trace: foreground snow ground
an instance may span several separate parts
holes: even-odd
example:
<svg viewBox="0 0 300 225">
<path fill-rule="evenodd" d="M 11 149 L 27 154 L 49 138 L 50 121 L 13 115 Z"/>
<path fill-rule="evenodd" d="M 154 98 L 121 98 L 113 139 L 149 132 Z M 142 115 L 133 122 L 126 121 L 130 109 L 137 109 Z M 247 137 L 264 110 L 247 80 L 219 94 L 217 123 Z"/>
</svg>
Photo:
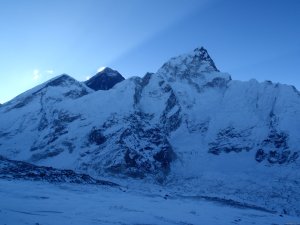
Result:
<svg viewBox="0 0 300 225">
<path fill-rule="evenodd" d="M 68 224 L 77 225 L 108 224 L 137 224 L 141 225 L 152 224 L 166 225 L 172 224 L 189 225 L 193 224 L 214 225 L 239 224 L 300 224 L 300 218 L 276 214 L 247 208 L 240 208 L 196 198 L 182 198 L 178 196 L 168 196 L 166 190 L 154 190 L 153 192 L 137 191 L 121 187 L 115 187 L 91 185 L 69 184 L 52 184 L 41 182 L 10 180 L 0 180 L 0 225 L 20 225 L 24 224 L 37 225 L 64 225 Z"/>
</svg>

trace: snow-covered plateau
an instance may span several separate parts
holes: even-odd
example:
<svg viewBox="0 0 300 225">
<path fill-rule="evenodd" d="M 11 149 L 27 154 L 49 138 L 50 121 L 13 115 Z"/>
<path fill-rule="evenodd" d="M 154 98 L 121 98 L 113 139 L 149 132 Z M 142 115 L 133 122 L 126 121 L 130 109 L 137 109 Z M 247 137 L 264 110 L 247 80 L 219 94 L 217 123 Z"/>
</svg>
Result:
<svg viewBox="0 0 300 225">
<path fill-rule="evenodd" d="M 165 224 L 269 224 L 300 223 L 300 134 L 300 93 L 295 87 L 268 81 L 261 83 L 255 80 L 245 81 L 233 80 L 229 74 L 220 72 L 206 50 L 198 47 L 191 53 L 172 58 L 155 73 L 147 73 L 142 78 L 134 77 L 124 80 L 118 72 L 108 68 L 86 82 L 80 82 L 65 74 L 54 78 L 22 94 L 0 106 L 0 223 L 7 224 Z M 98 180 L 116 183 L 118 187 L 95 184 Z M 17 164 L 28 172 L 19 172 Z M 67 176 L 67 182 L 56 183 L 56 178 L 63 182 Z M 5 176 L 8 172 L 14 175 Z"/>
</svg>

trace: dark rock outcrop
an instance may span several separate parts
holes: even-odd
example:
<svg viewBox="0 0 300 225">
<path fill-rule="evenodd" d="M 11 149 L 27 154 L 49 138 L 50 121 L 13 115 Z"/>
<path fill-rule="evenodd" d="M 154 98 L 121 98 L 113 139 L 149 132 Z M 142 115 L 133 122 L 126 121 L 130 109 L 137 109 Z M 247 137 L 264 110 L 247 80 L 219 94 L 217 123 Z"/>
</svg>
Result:
<svg viewBox="0 0 300 225">
<path fill-rule="evenodd" d="M 216 138 L 214 142 L 209 143 L 209 153 L 213 154 L 218 155 L 223 152 L 227 153 L 232 152 L 234 152 L 249 151 L 252 147 L 248 141 L 247 140 L 251 133 L 251 129 L 243 130 L 238 130 L 233 127 L 228 127 L 228 128 L 220 130 L 218 133 Z"/>
<path fill-rule="evenodd" d="M 107 67 L 106 68 L 99 72 L 91 78 L 84 83 L 90 88 L 96 91 L 101 90 L 108 90 L 112 88 L 113 86 L 122 81 L 126 79 L 117 71 Z"/>
<path fill-rule="evenodd" d="M 266 139 L 265 138 L 261 144 L 261 148 L 256 152 L 255 159 L 257 162 L 261 162 L 265 160 L 266 160 L 271 164 L 282 164 L 292 162 L 296 160 L 299 156 L 299 153 L 290 149 L 288 145 L 288 135 L 284 132 L 279 132 L 275 130 L 272 130 Z"/>
<path fill-rule="evenodd" d="M 10 160 L 0 156 L 0 179 L 13 179 L 24 180 L 39 181 L 43 181 L 53 183 L 69 183 L 86 184 L 99 185 L 118 186 L 118 184 L 112 182 L 100 180 L 95 179 L 88 175 L 84 174 L 78 174 L 71 170 L 65 170 L 55 169 L 51 167 L 38 166 L 28 163 L 22 161 Z"/>
</svg>

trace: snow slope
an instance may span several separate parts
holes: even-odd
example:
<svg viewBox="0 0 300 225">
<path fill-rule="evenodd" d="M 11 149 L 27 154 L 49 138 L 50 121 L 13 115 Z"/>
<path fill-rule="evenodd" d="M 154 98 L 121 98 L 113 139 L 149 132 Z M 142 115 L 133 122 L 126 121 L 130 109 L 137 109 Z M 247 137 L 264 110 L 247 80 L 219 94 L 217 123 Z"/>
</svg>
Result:
<svg viewBox="0 0 300 225">
<path fill-rule="evenodd" d="M 52 79 L 44 84 L 20 95 L 0 108 L 0 155 L 13 159 L 22 160 L 41 165 L 51 166 L 64 169 L 72 169 L 98 177 L 139 178 L 161 183 L 176 189 L 181 193 L 194 193 L 219 198 L 226 196 L 230 199 L 241 201 L 281 213 L 300 215 L 299 158 L 300 135 L 298 131 L 300 127 L 300 93 L 292 86 L 267 82 L 260 83 L 255 80 L 244 82 L 232 80 L 230 75 L 220 72 L 204 48 L 197 48 L 193 52 L 170 59 L 155 74 L 147 73 L 143 78 L 133 77 L 115 85 L 112 89 L 105 91 L 93 91 L 83 84 L 66 75 Z"/>
<path fill-rule="evenodd" d="M 21 181 L 12 181 L 0 180 L 0 223 L 10 225 L 15 224 L 50 225 L 54 224 L 58 225 L 73 224 L 71 225 L 94 224 L 119 224 L 130 225 L 134 224 L 169 225 L 173 224 L 184 225 L 190 224 L 197 225 L 203 224 L 208 225 L 238 224 L 243 225 L 254 224 L 258 225 L 299 223 L 299 218 L 288 216 L 281 216 L 272 213 L 254 209 L 234 206 L 195 198 L 183 198 L 179 196 L 166 196 L 161 193 L 157 194 L 150 193 L 146 194 L 138 193 L 130 190 L 107 187 L 99 187 L 87 185 L 64 184 L 56 185 L 39 182 Z"/>
</svg>

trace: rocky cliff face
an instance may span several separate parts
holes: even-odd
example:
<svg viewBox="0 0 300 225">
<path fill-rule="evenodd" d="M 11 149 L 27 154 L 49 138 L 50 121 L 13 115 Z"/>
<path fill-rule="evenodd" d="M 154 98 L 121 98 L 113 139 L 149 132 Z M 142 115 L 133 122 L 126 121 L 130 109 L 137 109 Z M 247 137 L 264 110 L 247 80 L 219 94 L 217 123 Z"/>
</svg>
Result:
<svg viewBox="0 0 300 225">
<path fill-rule="evenodd" d="M 288 176 L 289 183 L 300 178 L 295 172 L 300 169 L 299 161 L 300 93 L 292 86 L 266 82 L 260 83 L 255 80 L 244 82 L 232 80 L 230 75 L 220 72 L 207 52 L 204 48 L 198 48 L 191 53 L 170 59 L 155 73 L 147 73 L 143 78 L 133 77 L 115 85 L 115 87 L 104 92 L 97 92 L 68 76 L 64 75 L 56 78 L 17 97 L 0 108 L 0 154 L 10 158 L 29 161 L 38 165 L 46 165 L 61 168 L 69 168 L 95 175 L 106 175 L 129 176 L 138 178 L 153 177 L 161 182 L 184 182 L 181 186 L 186 188 L 204 191 L 208 189 L 215 193 L 235 192 L 240 194 L 240 198 L 247 196 L 266 180 L 272 183 L 278 190 L 278 196 L 282 191 L 281 184 L 275 182 Z M 292 184 L 293 199 L 300 199 L 298 190 Z M 285 207 L 287 201 L 295 201 L 284 197 L 281 204 Z M 254 181 L 257 187 L 249 190 Z M 207 182 L 204 187 L 201 181 Z M 261 196 L 266 196 L 262 190 Z M 259 200 L 255 197 L 253 203 Z M 268 199 L 261 204 L 267 204 Z"/>
</svg>

